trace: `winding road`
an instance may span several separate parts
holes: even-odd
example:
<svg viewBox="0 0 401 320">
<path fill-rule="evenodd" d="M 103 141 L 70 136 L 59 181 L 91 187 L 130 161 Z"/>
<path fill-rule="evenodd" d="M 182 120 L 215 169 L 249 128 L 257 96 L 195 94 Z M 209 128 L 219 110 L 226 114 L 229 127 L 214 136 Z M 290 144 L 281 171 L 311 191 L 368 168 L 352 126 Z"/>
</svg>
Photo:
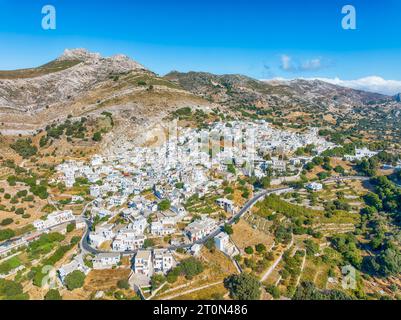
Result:
<svg viewBox="0 0 401 320">
<path fill-rule="evenodd" d="M 216 229 L 205 237 L 199 240 L 189 244 L 175 245 L 170 246 L 165 249 L 173 250 L 189 248 L 195 244 L 203 244 L 210 239 L 218 235 L 222 230 L 224 224 L 232 225 L 236 220 L 240 218 L 255 205 L 255 203 L 262 199 L 266 196 L 272 194 L 278 194 L 290 192 L 294 191 L 294 189 L 290 187 L 283 187 L 274 189 L 264 190 L 256 194 L 249 200 L 245 204 L 234 216 L 219 225 Z M 87 208 L 91 203 L 90 201 L 84 208 L 82 212 L 81 217 L 86 224 L 86 229 L 83 238 L 81 239 L 80 246 L 82 250 L 88 253 L 93 254 L 105 253 L 110 252 L 100 250 L 91 246 L 89 242 L 89 235 L 92 225 L 91 221 L 84 217 L 84 214 Z M 354 180 L 368 181 L 367 180 L 371 179 L 367 177 L 355 176 L 345 176 L 343 177 L 335 177 L 329 178 L 323 181 L 323 183 L 327 183 L 339 181 Z M 134 250 L 130 251 L 112 251 L 116 253 L 127 254 L 136 254 L 138 250 Z"/>
<path fill-rule="evenodd" d="M 255 203 L 267 195 L 271 194 L 275 194 L 294 191 L 293 188 L 286 187 L 284 188 L 280 188 L 268 190 L 264 190 L 258 193 L 251 199 L 232 217 L 219 225 L 216 229 L 205 237 L 199 240 L 189 244 L 184 244 L 176 246 L 170 246 L 166 249 L 175 250 L 182 248 L 189 248 L 195 244 L 203 244 L 210 239 L 215 237 L 221 232 L 221 228 L 226 224 L 231 225 L 238 219 L 242 217 L 248 210 L 252 208 Z M 92 225 L 91 221 L 85 218 L 83 215 L 87 207 L 91 203 L 88 203 L 83 210 L 81 216 L 85 222 L 87 226 L 83 237 L 81 240 L 80 245 L 81 249 L 89 253 L 94 254 L 105 253 L 108 251 L 103 251 L 92 247 L 89 242 L 89 235 Z M 134 250 L 130 251 L 112 251 L 114 252 L 124 254 L 136 254 L 138 250 Z"/>
</svg>

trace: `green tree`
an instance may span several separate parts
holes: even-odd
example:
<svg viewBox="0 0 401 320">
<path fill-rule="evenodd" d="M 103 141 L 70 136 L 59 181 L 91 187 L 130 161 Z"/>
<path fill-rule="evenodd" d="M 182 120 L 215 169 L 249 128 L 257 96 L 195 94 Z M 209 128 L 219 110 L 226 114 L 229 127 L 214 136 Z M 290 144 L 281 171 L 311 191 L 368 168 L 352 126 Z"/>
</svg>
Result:
<svg viewBox="0 0 401 320">
<path fill-rule="evenodd" d="M 232 235 L 234 232 L 232 226 L 228 224 L 225 224 L 223 228 L 223 231 L 229 235 Z"/>
<path fill-rule="evenodd" d="M 15 221 L 11 218 L 5 218 L 7 219 L 3 219 L 0 223 L 1 226 L 6 226 L 11 224 Z"/>
<path fill-rule="evenodd" d="M 280 298 L 281 294 L 279 288 L 273 285 L 270 285 L 266 287 L 266 291 L 271 294 L 274 299 L 276 299 Z"/>
<path fill-rule="evenodd" d="M 76 270 L 66 276 L 64 280 L 67 289 L 71 291 L 75 289 L 80 288 L 83 286 L 85 279 L 85 274 L 82 272 L 78 270 Z"/>
<path fill-rule="evenodd" d="M 378 211 L 382 210 L 383 206 L 383 204 L 378 195 L 374 193 L 370 192 L 364 196 L 364 200 L 367 205 L 370 206 L 375 207 Z"/>
<path fill-rule="evenodd" d="M 96 142 L 100 142 L 102 140 L 102 136 L 101 132 L 95 132 L 93 135 L 92 140 Z"/>
<path fill-rule="evenodd" d="M 0 278 L 0 297 L 5 297 L 8 300 L 12 300 L 23 299 L 23 289 L 21 284 L 14 281 L 7 280 L 3 279 Z"/>
<path fill-rule="evenodd" d="M 9 239 L 15 236 L 15 232 L 13 230 L 9 229 L 2 229 L 4 230 L 0 230 L 0 241 L 8 240 Z"/>
<path fill-rule="evenodd" d="M 66 231 L 69 233 L 73 231 L 74 229 L 75 231 L 75 223 L 71 223 L 67 225 Z"/>
<path fill-rule="evenodd" d="M 58 290 L 54 289 L 50 289 L 46 294 L 44 298 L 44 300 L 62 300 L 62 298 Z"/>
<path fill-rule="evenodd" d="M 227 166 L 227 170 L 229 173 L 236 174 L 236 170 L 233 164 L 228 164 Z"/>
<path fill-rule="evenodd" d="M 344 174 L 345 172 L 344 168 L 341 166 L 339 165 L 335 167 L 334 170 L 335 172 L 340 174 Z"/>
<path fill-rule="evenodd" d="M 238 300 L 256 300 L 260 299 L 261 292 L 260 287 L 260 283 L 258 279 L 252 275 L 244 273 L 238 275 L 236 274 L 230 276 L 225 279 L 224 282 L 225 287 L 229 290 L 231 298 Z"/>
<path fill-rule="evenodd" d="M 15 211 L 16 214 L 19 215 L 23 215 L 25 211 L 23 208 L 17 208 Z"/>
<path fill-rule="evenodd" d="M 159 202 L 158 207 L 158 208 L 160 211 L 164 211 L 169 210 L 171 206 L 171 202 L 167 199 L 163 199 L 163 200 Z"/>
<path fill-rule="evenodd" d="M 18 139 L 15 143 L 10 145 L 11 148 L 15 150 L 18 154 L 24 158 L 28 158 L 36 154 L 37 152 L 37 147 L 32 145 L 32 140 L 30 139 Z"/>
<path fill-rule="evenodd" d="M 249 254 L 253 254 L 254 252 L 253 248 L 250 246 L 249 246 L 244 249 L 245 253 Z"/>
<path fill-rule="evenodd" d="M 180 272 L 188 279 L 192 279 L 195 276 L 203 272 L 204 269 L 202 263 L 197 259 L 193 257 L 191 257 L 181 261 L 179 268 Z"/>
<path fill-rule="evenodd" d="M 266 246 L 264 244 L 260 243 L 260 244 L 255 245 L 255 250 L 259 253 L 265 252 L 266 250 Z"/>
<path fill-rule="evenodd" d="M 166 281 L 166 278 L 161 274 L 154 274 L 151 278 L 151 286 L 152 290 L 155 290 Z"/>
<path fill-rule="evenodd" d="M 117 287 L 120 289 L 124 289 L 128 290 L 130 287 L 129 283 L 127 279 L 122 279 L 117 282 Z"/>
<path fill-rule="evenodd" d="M 313 256 L 319 252 L 320 248 L 318 244 L 312 240 L 308 239 L 304 241 L 306 252 L 307 255 L 309 256 Z"/>
</svg>

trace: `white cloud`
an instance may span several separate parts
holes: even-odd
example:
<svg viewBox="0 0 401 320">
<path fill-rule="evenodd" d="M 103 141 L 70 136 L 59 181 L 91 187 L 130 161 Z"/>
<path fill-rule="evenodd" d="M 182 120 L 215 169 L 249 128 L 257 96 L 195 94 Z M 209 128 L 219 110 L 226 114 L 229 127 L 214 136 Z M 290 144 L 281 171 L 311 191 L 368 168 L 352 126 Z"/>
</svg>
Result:
<svg viewBox="0 0 401 320">
<path fill-rule="evenodd" d="M 281 68 L 286 71 L 290 71 L 294 70 L 294 66 L 293 66 L 291 57 L 290 57 L 287 55 L 282 55 L 281 58 Z"/>
<path fill-rule="evenodd" d="M 281 63 L 280 68 L 285 71 L 292 72 L 298 72 L 313 71 L 321 69 L 321 68 L 325 67 L 325 64 L 323 63 L 321 58 L 316 58 L 299 62 L 300 61 L 293 61 L 292 57 L 289 56 L 285 54 L 281 56 Z"/>
<path fill-rule="evenodd" d="M 342 80 L 338 78 L 316 78 L 316 79 L 327 82 L 333 84 L 351 88 L 356 89 L 372 92 L 380 93 L 388 95 L 394 95 L 401 92 L 401 81 L 395 80 L 386 80 L 381 77 L 377 76 L 371 76 L 353 80 Z"/>
</svg>

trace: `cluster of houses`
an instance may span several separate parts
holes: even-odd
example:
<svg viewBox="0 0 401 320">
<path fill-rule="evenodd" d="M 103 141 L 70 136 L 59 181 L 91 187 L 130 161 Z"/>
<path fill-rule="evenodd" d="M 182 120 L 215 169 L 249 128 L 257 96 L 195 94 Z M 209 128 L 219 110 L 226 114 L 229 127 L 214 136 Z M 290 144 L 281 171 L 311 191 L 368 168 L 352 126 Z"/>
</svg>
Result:
<svg viewBox="0 0 401 320">
<path fill-rule="evenodd" d="M 301 134 L 272 128 L 267 122 L 233 122 L 227 123 L 215 123 L 208 129 L 179 128 L 176 135 L 171 135 L 166 143 L 150 148 L 121 144 L 103 156 L 95 155 L 89 163 L 73 161 L 67 161 L 57 166 L 58 180 L 70 188 L 79 183 L 89 184 L 89 193 L 93 200 L 90 212 L 91 218 L 101 220 L 89 234 L 89 241 L 93 247 L 100 248 L 106 242 L 110 243 L 110 251 L 96 255 L 92 261 L 94 269 L 108 269 L 120 264 L 121 254 L 133 256 L 133 273 L 149 277 L 155 273 L 167 273 L 176 263 L 171 251 L 164 249 L 144 249 L 147 238 L 164 237 L 172 235 L 184 236 L 188 242 L 193 244 L 190 251 L 194 254 L 199 252 L 201 245 L 196 243 L 218 229 L 220 225 L 218 221 L 206 215 L 186 225 L 183 231 L 178 226 L 179 222 L 191 220 L 183 205 L 193 195 L 203 196 L 221 187 L 224 181 L 234 181 L 237 175 L 228 167 L 234 165 L 237 170 L 247 175 L 254 175 L 260 178 L 266 176 L 269 168 L 278 173 L 297 168 L 311 159 L 301 157 L 289 159 L 274 157 L 266 157 L 266 155 L 291 152 L 307 145 L 315 145 L 317 153 L 336 146 L 318 135 L 317 129 L 311 129 L 306 133 Z M 46 220 L 35 222 L 36 229 L 42 230 L 63 222 L 74 220 L 72 213 L 65 211 L 49 215 Z M 226 233 L 220 232 L 214 239 L 217 249 L 232 257 L 237 251 Z M 74 268 L 86 273 L 88 270 L 81 256 L 77 256 L 71 263 L 64 266 L 59 270 L 61 280 Z M 228 213 L 234 214 L 238 211 L 232 200 L 221 198 L 216 201 L 219 207 Z M 168 199 L 169 210 L 159 210 L 159 203 Z M 118 215 L 124 218 L 125 223 L 110 223 L 111 219 Z M 176 239 L 171 239 L 171 245 L 175 244 Z M 220 147 L 223 140 L 224 148 Z"/>
<path fill-rule="evenodd" d="M 360 149 L 356 148 L 355 151 L 355 155 L 345 155 L 344 158 L 348 161 L 353 161 L 362 160 L 366 158 L 370 158 L 378 154 L 378 152 L 376 151 L 372 151 L 365 147 L 365 148 Z"/>
<path fill-rule="evenodd" d="M 169 250 L 165 249 L 154 249 L 152 250 L 139 250 L 136 254 L 134 258 L 133 265 L 133 269 L 134 273 L 144 275 L 149 277 L 156 273 L 161 273 L 165 274 L 175 266 L 176 262 L 172 254 Z"/>
<path fill-rule="evenodd" d="M 216 229 L 217 225 L 217 224 L 216 220 L 206 216 L 202 216 L 201 219 L 196 220 L 188 225 L 185 229 L 185 231 L 188 237 L 191 241 L 191 242 L 195 242 L 202 239 Z"/>
<path fill-rule="evenodd" d="M 67 210 L 63 211 L 57 211 L 50 214 L 44 219 L 40 219 L 33 222 L 33 226 L 38 230 L 40 231 L 53 228 L 58 225 L 64 224 L 67 223 L 75 222 L 76 218 L 71 210 Z"/>
</svg>

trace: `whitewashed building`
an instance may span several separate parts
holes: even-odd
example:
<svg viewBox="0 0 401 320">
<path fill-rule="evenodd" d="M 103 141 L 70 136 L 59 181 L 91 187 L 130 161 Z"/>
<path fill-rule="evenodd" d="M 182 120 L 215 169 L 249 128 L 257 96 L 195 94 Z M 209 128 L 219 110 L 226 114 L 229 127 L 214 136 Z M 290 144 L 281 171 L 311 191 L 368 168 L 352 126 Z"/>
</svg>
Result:
<svg viewBox="0 0 401 320">
<path fill-rule="evenodd" d="M 65 211 L 57 211 L 52 213 L 47 216 L 45 220 L 37 220 L 33 222 L 34 227 L 38 230 L 42 230 L 49 229 L 56 226 L 61 224 L 75 221 L 76 217 L 73 214 L 71 210 L 67 210 Z"/>
</svg>

